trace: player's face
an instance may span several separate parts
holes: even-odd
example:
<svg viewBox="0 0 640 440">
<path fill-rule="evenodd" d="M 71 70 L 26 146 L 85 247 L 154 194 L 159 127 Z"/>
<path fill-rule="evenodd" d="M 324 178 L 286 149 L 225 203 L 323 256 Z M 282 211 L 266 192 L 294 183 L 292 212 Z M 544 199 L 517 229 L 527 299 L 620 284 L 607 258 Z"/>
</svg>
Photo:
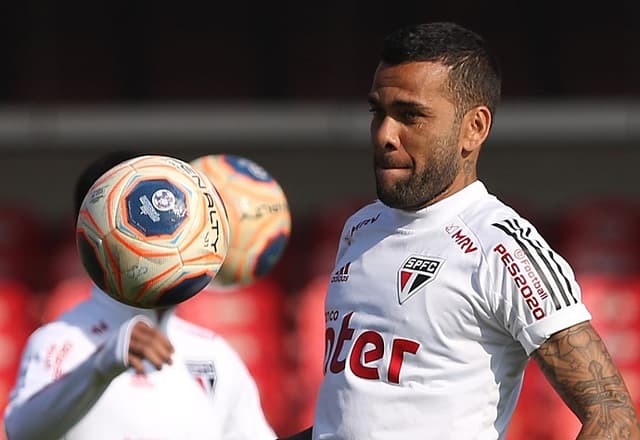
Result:
<svg viewBox="0 0 640 440">
<path fill-rule="evenodd" d="M 414 210 L 435 202 L 456 191 L 454 183 L 460 174 L 461 164 L 459 142 L 460 123 L 456 117 L 455 106 L 445 89 L 448 68 L 437 62 L 412 62 L 393 66 L 382 64 L 378 66 L 368 98 L 373 116 L 370 129 L 374 152 L 374 167 L 378 199 L 387 205 L 399 209 Z"/>
</svg>

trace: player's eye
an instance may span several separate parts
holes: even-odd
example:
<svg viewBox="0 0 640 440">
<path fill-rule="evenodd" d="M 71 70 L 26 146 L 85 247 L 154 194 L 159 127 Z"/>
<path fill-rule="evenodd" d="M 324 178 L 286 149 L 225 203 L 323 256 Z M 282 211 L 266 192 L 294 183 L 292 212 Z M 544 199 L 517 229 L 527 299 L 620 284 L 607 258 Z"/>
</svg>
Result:
<svg viewBox="0 0 640 440">
<path fill-rule="evenodd" d="M 400 112 L 399 116 L 401 121 L 405 123 L 412 123 L 422 116 L 421 114 L 413 110 L 406 110 L 401 112 Z"/>
</svg>

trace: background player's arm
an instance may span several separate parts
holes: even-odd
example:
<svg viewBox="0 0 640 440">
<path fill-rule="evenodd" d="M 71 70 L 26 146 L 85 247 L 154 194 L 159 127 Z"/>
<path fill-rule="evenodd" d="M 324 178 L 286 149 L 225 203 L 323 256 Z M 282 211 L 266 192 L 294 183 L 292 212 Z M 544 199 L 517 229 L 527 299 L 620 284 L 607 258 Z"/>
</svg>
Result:
<svg viewBox="0 0 640 440">
<path fill-rule="evenodd" d="M 583 322 L 553 335 L 535 351 L 532 355 L 549 381 L 565 402 L 581 421 L 583 426 L 577 438 L 581 440 L 610 439 L 633 439 L 640 438 L 640 424 L 629 392 L 603 341 L 589 322 Z"/>
<path fill-rule="evenodd" d="M 170 363 L 170 358 L 173 348 L 164 335 L 158 330 L 135 318 L 123 325 L 107 344 L 74 367 L 65 372 L 58 378 L 52 377 L 49 369 L 44 366 L 46 356 L 42 355 L 42 348 L 46 349 L 49 339 L 57 340 L 60 335 L 52 334 L 44 335 L 44 339 L 35 341 L 26 351 L 21 366 L 21 378 L 12 393 L 5 417 L 5 426 L 9 440 L 36 440 L 58 439 L 82 419 L 102 395 L 112 380 L 130 366 L 140 372 L 145 371 L 141 360 L 146 359 L 159 369 L 163 363 Z"/>
</svg>

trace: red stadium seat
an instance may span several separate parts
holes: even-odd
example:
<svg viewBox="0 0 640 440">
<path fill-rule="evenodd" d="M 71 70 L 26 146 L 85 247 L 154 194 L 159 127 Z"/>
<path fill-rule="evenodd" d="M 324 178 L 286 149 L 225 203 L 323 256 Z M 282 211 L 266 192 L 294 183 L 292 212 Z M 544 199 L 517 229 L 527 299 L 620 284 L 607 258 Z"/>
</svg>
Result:
<svg viewBox="0 0 640 440">
<path fill-rule="evenodd" d="M 17 334 L 7 334 L 0 331 L 0 414 L 2 414 L 8 402 L 9 393 L 13 387 L 17 378 L 20 360 L 20 356 L 25 344 L 27 335 Z"/>
<path fill-rule="evenodd" d="M 353 199 L 339 202 L 329 208 L 321 210 L 313 216 L 305 229 L 305 237 L 307 238 L 300 263 L 304 265 L 300 269 L 304 274 L 304 283 L 316 277 L 329 274 L 335 261 L 336 253 L 341 237 L 340 235 L 347 219 L 361 208 L 374 201 L 373 200 Z"/>
<path fill-rule="evenodd" d="M 38 323 L 38 299 L 31 289 L 22 282 L 18 280 L 10 279 L 0 279 L 0 332 L 30 332 L 34 330 Z"/>
<path fill-rule="evenodd" d="M 47 279 L 47 286 L 50 288 L 67 279 L 86 276 L 86 272 L 81 261 L 76 244 L 74 218 L 65 218 L 64 220 L 55 225 L 53 235 L 55 235 L 54 242 L 51 247 L 50 254 L 48 258 L 46 275 Z"/>
<path fill-rule="evenodd" d="M 317 393 L 323 378 L 323 367 L 325 352 L 325 326 L 324 303 L 330 275 L 324 275 L 313 278 L 302 291 L 297 299 L 294 346 L 296 347 L 296 370 L 295 374 L 298 399 L 295 403 L 296 413 L 295 420 L 300 430 L 312 425 Z"/>
<path fill-rule="evenodd" d="M 636 273 L 640 272 L 640 255 L 637 250 L 638 248 L 630 243 L 622 243 L 610 244 L 595 242 L 575 238 L 573 239 L 564 239 L 559 251 L 564 258 L 568 260 L 576 274 L 599 274 L 622 275 Z"/>
<path fill-rule="evenodd" d="M 16 380 L 22 351 L 30 334 L 34 331 L 38 323 L 36 319 L 37 314 L 35 297 L 31 290 L 20 281 L 7 279 L 0 279 L 0 413 L 3 413 L 7 403 L 8 395 Z"/>
<path fill-rule="evenodd" d="M 576 203 L 561 214 L 559 224 L 561 236 L 571 241 L 580 240 L 596 243 L 613 245 L 630 244 L 640 244 L 640 230 L 638 226 L 640 222 L 640 205 L 637 201 L 620 197 L 612 196 L 584 200 Z"/>
<path fill-rule="evenodd" d="M 630 274 L 640 272 L 640 255 L 637 251 L 640 241 L 640 205 L 635 201 L 618 197 L 602 198 L 585 200 L 570 207 L 562 213 L 558 223 L 559 236 L 557 249 L 572 265 L 577 274 Z"/>
<path fill-rule="evenodd" d="M 14 249 L 20 246 L 27 245 L 36 245 L 42 237 L 41 232 L 41 226 L 36 220 L 35 213 L 26 207 L 16 205 L 10 206 L 4 205 L 0 211 L 0 248 L 9 249 Z"/>
<path fill-rule="evenodd" d="M 289 399 L 287 380 L 289 373 L 289 361 L 286 350 L 287 334 L 286 309 L 286 292 L 272 277 L 263 277 L 251 285 L 231 288 L 223 288 L 211 286 L 178 306 L 177 315 L 191 322 L 213 330 L 227 340 L 237 351 L 255 379 L 260 391 L 265 415 L 278 435 L 287 435 L 293 433 L 290 429 Z"/>
<path fill-rule="evenodd" d="M 602 198 L 585 200 L 570 207 L 562 213 L 558 223 L 559 236 L 558 243 L 558 250 L 572 265 L 577 273 L 622 274 L 634 273 L 640 271 L 640 255 L 637 251 L 640 241 L 640 205 L 634 201 L 618 197 Z"/>
<path fill-rule="evenodd" d="M 41 286 L 46 274 L 41 268 L 45 266 L 43 264 L 44 249 L 48 246 L 44 241 L 45 235 L 42 230 L 42 226 L 36 219 L 35 213 L 26 207 L 16 205 L 10 206 L 4 205 L 0 210 L 0 277 L 17 279 L 33 288 Z"/>
<path fill-rule="evenodd" d="M 48 286 L 54 286 L 58 283 L 67 279 L 85 276 L 86 272 L 80 259 L 76 246 L 75 240 L 71 239 L 64 242 L 56 247 L 49 259 L 48 269 Z"/>
</svg>

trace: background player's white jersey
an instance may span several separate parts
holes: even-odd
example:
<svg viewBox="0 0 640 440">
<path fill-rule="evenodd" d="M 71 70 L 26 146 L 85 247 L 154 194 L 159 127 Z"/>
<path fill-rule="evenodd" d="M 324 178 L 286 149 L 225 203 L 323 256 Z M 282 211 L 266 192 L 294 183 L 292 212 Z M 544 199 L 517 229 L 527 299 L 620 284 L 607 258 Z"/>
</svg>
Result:
<svg viewBox="0 0 640 440">
<path fill-rule="evenodd" d="M 326 300 L 326 333 L 325 376 L 317 401 L 313 439 L 369 440 L 386 439 L 476 439 L 485 440 L 503 438 L 521 387 L 523 370 L 530 354 L 553 333 L 591 318 L 581 299 L 581 293 L 567 262 L 554 253 L 530 224 L 490 194 L 481 182 L 476 182 L 456 194 L 417 212 L 407 212 L 389 208 L 379 202 L 366 206 L 348 220 L 344 228 Z"/>
<path fill-rule="evenodd" d="M 32 335 L 23 354 L 20 376 L 11 396 L 5 419 L 9 439 L 48 438 L 62 438 L 70 440 L 129 440 L 272 439 L 276 437 L 264 418 L 256 386 L 239 357 L 225 341 L 212 332 L 190 324 L 174 316 L 171 310 L 158 325 L 165 332 L 175 348 L 172 365 L 165 365 L 158 371 L 149 363 L 146 375 L 139 375 L 124 366 L 126 349 L 121 342 L 129 340 L 127 335 L 117 334 L 129 331 L 137 318 L 155 320 L 155 311 L 132 308 L 116 302 L 100 291 L 95 291 L 90 300 L 81 304 L 56 321 L 41 328 Z M 79 422 L 73 426 L 67 426 L 75 413 Z M 48 433 L 62 431 L 56 436 L 48 434 L 42 438 L 42 427 Z"/>
</svg>

